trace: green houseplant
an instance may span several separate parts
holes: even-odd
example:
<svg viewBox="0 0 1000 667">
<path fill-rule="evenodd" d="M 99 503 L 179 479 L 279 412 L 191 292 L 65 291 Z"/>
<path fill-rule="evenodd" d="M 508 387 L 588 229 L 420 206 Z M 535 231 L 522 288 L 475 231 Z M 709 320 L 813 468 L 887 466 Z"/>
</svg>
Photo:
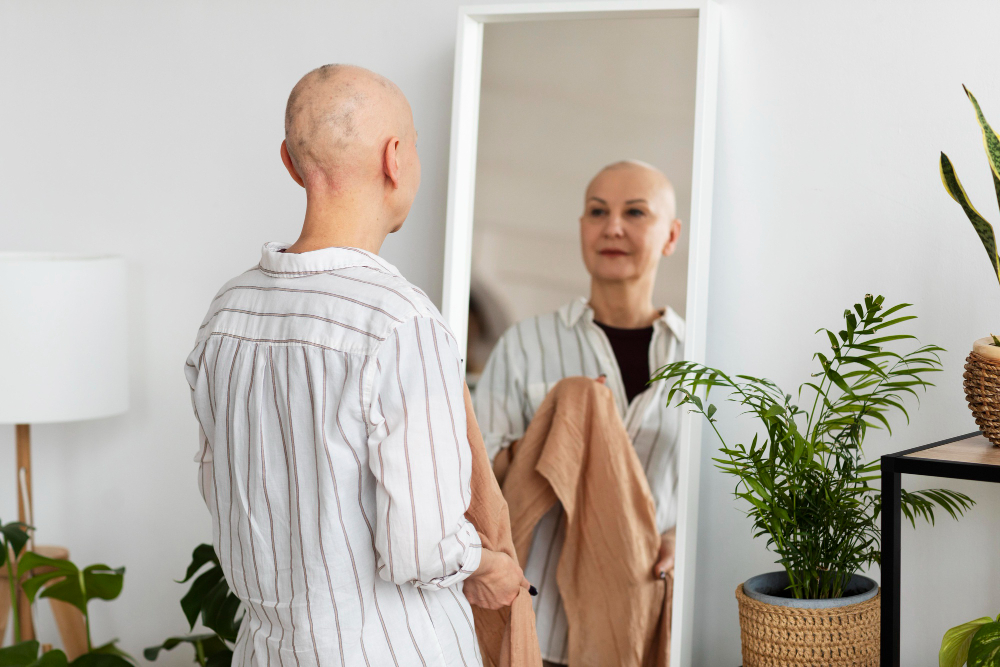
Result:
<svg viewBox="0 0 1000 667">
<path fill-rule="evenodd" d="M 91 639 L 89 605 L 93 599 L 114 600 L 119 596 L 123 588 L 125 567 L 113 568 L 103 564 L 91 565 L 81 569 L 70 561 L 50 558 L 30 551 L 21 557 L 18 569 L 19 576 L 25 576 L 37 569 L 43 570 L 23 580 L 22 587 L 29 600 L 33 603 L 38 598 L 52 598 L 71 604 L 83 614 L 86 623 L 88 652 L 77 658 L 70 664 L 74 667 L 129 667 L 136 662 L 131 656 L 117 647 L 117 638 L 95 647 Z"/>
<path fill-rule="evenodd" d="M 29 526 L 20 522 L 12 522 L 5 524 L 0 523 L 0 546 L 2 546 L 2 553 L 0 553 L 0 567 L 7 567 L 9 572 L 13 572 L 15 563 L 29 540 Z M 11 604 L 11 614 L 13 626 L 13 638 L 15 643 L 21 641 L 20 621 L 16 602 L 17 598 L 16 578 L 8 575 L 9 597 Z"/>
<path fill-rule="evenodd" d="M 161 650 L 170 650 L 182 644 L 190 644 L 195 652 L 195 662 L 204 667 L 230 667 L 233 656 L 232 647 L 243 619 L 239 600 L 229 587 L 214 549 L 211 544 L 200 544 L 194 550 L 185 577 L 177 583 L 186 583 L 200 571 L 203 572 L 193 581 L 189 590 L 180 601 L 182 609 L 192 631 L 200 615 L 203 624 L 213 632 L 170 637 L 161 644 L 144 650 L 144 657 L 155 662 Z"/>
<path fill-rule="evenodd" d="M 860 631 L 868 648 L 861 648 L 850 633 L 843 634 L 845 645 L 826 648 L 843 658 L 842 662 L 822 654 L 835 665 L 873 665 L 877 663 L 877 586 L 858 572 L 880 562 L 880 490 L 871 484 L 878 478 L 879 461 L 865 461 L 862 445 L 869 429 L 891 429 L 890 417 L 896 412 L 908 419 L 906 401 L 933 384 L 927 378 L 940 368 L 937 346 L 924 345 L 902 352 L 893 349 L 916 338 L 910 333 L 888 333 L 889 329 L 916 317 L 902 314 L 908 303 L 885 308 L 883 297 L 867 296 L 844 313 L 844 328 L 836 332 L 822 328 L 831 350 L 813 355 L 820 368 L 799 389 L 796 400 L 770 380 L 746 375 L 732 375 L 693 362 L 677 362 L 660 369 L 653 379 L 673 383 L 667 398 L 705 417 L 723 444 L 715 465 L 738 480 L 734 495 L 748 503 L 756 537 L 764 536 L 785 572 L 768 575 L 771 587 L 753 600 L 751 615 L 740 597 L 752 579 L 738 589 L 744 635 L 744 667 L 763 664 L 761 656 L 770 648 L 748 645 L 748 636 L 766 636 L 770 630 L 747 629 L 746 624 L 765 617 L 770 607 L 828 607 L 814 611 L 828 614 L 816 624 L 867 623 Z M 918 516 L 933 523 L 937 507 L 955 518 L 974 504 L 966 494 L 940 489 L 902 493 L 903 514 L 913 523 Z M 748 444 L 729 444 L 718 428 L 716 406 L 707 402 L 712 389 L 724 390 L 743 413 L 756 416 L 761 428 Z M 861 587 L 866 601 L 846 603 Z M 798 407 L 803 399 L 808 409 Z"/>
<path fill-rule="evenodd" d="M 8 574 L 9 600 L 12 604 L 10 610 L 13 627 L 13 645 L 0 649 L 0 665 L 15 667 L 66 667 L 68 662 L 65 653 L 60 650 L 53 650 L 39 655 L 40 643 L 34 640 L 22 641 L 18 604 L 12 603 L 18 598 L 17 585 L 17 578 Z M 20 522 L 12 522 L 5 524 L 0 523 L 0 545 L 2 549 L 0 556 L 0 567 L 8 567 L 8 572 L 14 572 L 19 557 L 28 543 L 30 526 Z"/>
<path fill-rule="evenodd" d="M 64 651 L 54 650 L 39 655 L 40 643 L 34 640 L 20 641 L 19 621 L 16 604 L 13 613 L 15 644 L 0 650 L 0 667 L 131 667 L 135 662 L 133 658 L 117 647 L 117 638 L 95 648 L 91 640 L 88 604 L 93 599 L 113 600 L 118 597 L 123 587 L 124 568 L 113 569 L 103 564 L 94 565 L 81 569 L 70 561 L 50 558 L 31 552 L 21 553 L 28 541 L 28 526 L 17 522 L 0 526 L 4 550 L 0 557 L 0 566 L 6 563 L 11 572 L 16 568 L 17 578 L 21 580 L 21 588 L 31 604 L 42 596 L 71 604 L 80 610 L 86 622 L 88 651 L 69 663 Z M 15 578 L 8 576 L 12 600 L 16 599 Z"/>
<path fill-rule="evenodd" d="M 952 628 L 944 635 L 939 655 L 939 667 L 962 667 L 967 664 L 971 667 L 1000 667 L 1000 615 L 996 618 L 983 617 Z"/>
<path fill-rule="evenodd" d="M 972 351 L 967 359 L 964 387 L 970 409 L 981 431 L 995 445 L 1000 445 L 1000 409 L 996 408 L 1000 386 L 995 378 L 1000 374 L 1000 338 L 992 334 L 974 341 Z M 974 207 L 965 191 L 949 158 L 942 152 L 940 158 L 940 172 L 943 184 L 949 194 L 962 208 L 984 246 L 992 268 L 992 275 L 1000 281 L 1000 260 L 998 256 L 997 241 L 993 227 Z M 1000 203 L 1000 138 L 987 121 L 976 98 L 962 86 L 972 105 L 981 130 L 995 192 Z"/>
</svg>

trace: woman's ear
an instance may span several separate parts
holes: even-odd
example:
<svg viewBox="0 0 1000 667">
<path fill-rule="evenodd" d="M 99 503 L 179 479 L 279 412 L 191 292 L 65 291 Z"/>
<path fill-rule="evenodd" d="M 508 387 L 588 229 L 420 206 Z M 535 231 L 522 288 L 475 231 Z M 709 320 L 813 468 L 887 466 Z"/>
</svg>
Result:
<svg viewBox="0 0 1000 667">
<path fill-rule="evenodd" d="M 282 161 L 288 172 L 295 182 L 302 187 L 304 187 L 304 180 L 298 172 L 287 149 L 286 141 L 283 140 L 280 147 L 280 153 Z"/>
<path fill-rule="evenodd" d="M 399 188 L 400 184 L 400 169 L 398 152 L 400 147 L 401 141 L 399 137 L 392 137 L 388 140 L 383 157 L 383 170 L 385 175 L 391 182 L 394 188 Z"/>
<path fill-rule="evenodd" d="M 680 235 L 682 227 L 681 219 L 675 217 L 670 224 L 670 233 L 667 242 L 664 247 L 663 252 L 663 256 L 669 256 L 675 251 Z"/>
</svg>

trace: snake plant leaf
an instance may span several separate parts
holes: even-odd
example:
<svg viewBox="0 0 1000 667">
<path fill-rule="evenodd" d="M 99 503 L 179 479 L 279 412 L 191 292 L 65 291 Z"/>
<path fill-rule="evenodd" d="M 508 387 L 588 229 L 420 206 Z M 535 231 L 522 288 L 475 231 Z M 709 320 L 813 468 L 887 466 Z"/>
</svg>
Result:
<svg viewBox="0 0 1000 667">
<path fill-rule="evenodd" d="M 973 637 L 969 648 L 968 661 L 969 667 L 1000 667 L 1000 623 L 991 620 L 991 622 L 983 625 L 977 630 Z"/>
<path fill-rule="evenodd" d="M 996 239 L 992 225 L 982 217 L 972 205 L 960 182 L 948 157 L 942 151 L 940 165 L 942 181 L 950 196 L 962 207 L 980 238 L 988 255 L 995 274 L 1000 282 L 1000 259 L 997 254 L 997 246 Z"/>
<path fill-rule="evenodd" d="M 986 151 L 991 168 L 995 190 L 998 198 L 998 204 L 1000 204 L 1000 138 L 986 120 L 976 99 L 968 89 L 962 86 L 974 107 L 978 121 L 983 133 L 984 146 Z"/>
</svg>

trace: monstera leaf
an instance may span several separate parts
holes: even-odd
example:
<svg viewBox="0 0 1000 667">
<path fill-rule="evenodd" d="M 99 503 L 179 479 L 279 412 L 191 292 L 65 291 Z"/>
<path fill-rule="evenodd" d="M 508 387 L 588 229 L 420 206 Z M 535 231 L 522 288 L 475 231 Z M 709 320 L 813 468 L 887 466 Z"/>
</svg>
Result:
<svg viewBox="0 0 1000 667">
<path fill-rule="evenodd" d="M 182 644 L 189 644 L 194 647 L 197 659 L 205 661 L 206 667 L 212 666 L 231 665 L 233 652 L 221 637 L 213 633 L 182 636 L 168 638 L 162 645 L 145 649 L 143 654 L 146 659 L 152 661 L 156 660 L 161 650 L 169 651 Z"/>
<path fill-rule="evenodd" d="M 20 554 L 29 539 L 28 531 L 30 527 L 23 523 L 19 522 L 11 522 L 4 525 L 0 525 L 0 541 L 6 544 L 13 552 L 15 558 Z M 3 549 L 0 553 L 0 568 L 4 565 L 8 556 L 7 549 Z"/>
<path fill-rule="evenodd" d="M 181 584 L 187 582 L 206 565 L 212 565 L 195 578 L 188 592 L 181 600 L 181 605 L 192 630 L 200 614 L 204 625 L 226 640 L 235 641 L 242 618 L 239 598 L 231 591 L 213 547 L 208 544 L 201 544 L 192 553 L 192 561 Z"/>
<path fill-rule="evenodd" d="M 80 570 L 71 561 L 48 558 L 32 552 L 23 555 L 19 564 L 18 573 L 22 576 L 37 568 L 44 568 L 48 571 L 30 577 L 23 583 L 22 588 L 30 601 L 34 602 L 37 597 L 46 597 L 63 601 L 76 606 L 85 616 L 87 613 L 87 602 L 92 599 L 114 600 L 122 591 L 125 567 L 113 569 L 103 564 L 92 565 Z"/>
<path fill-rule="evenodd" d="M 52 650 L 39 656 L 39 643 L 33 639 L 0 649 L 0 667 L 67 667 L 67 659 L 62 650 Z"/>
</svg>

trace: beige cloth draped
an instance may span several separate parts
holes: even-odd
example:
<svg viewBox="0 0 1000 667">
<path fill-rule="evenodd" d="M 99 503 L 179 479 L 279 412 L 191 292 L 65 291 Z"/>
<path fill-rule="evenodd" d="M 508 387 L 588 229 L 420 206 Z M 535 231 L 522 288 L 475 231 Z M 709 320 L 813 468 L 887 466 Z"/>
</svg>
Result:
<svg viewBox="0 0 1000 667">
<path fill-rule="evenodd" d="M 672 584 L 672 572 L 665 581 L 655 578 L 652 572 L 660 545 L 652 496 L 643 470 L 607 387 L 588 378 L 568 377 L 555 385 L 538 409 L 500 482 L 508 505 L 514 549 L 524 565 L 536 523 L 559 500 L 566 515 L 566 536 L 557 570 L 557 580 L 569 626 L 569 663 L 571 667 L 667 667 L 669 660 Z"/>
<path fill-rule="evenodd" d="M 530 595 L 527 590 L 521 589 L 512 606 L 498 610 L 488 610 L 472 605 L 476 633 L 485 667 L 541 667 L 542 663 L 535 625 L 535 618 Z M 466 385 L 465 394 L 468 438 L 472 452 L 471 501 L 465 517 L 476 527 L 484 549 L 506 553 L 517 561 L 517 556 L 513 545 L 508 507 L 493 472 L 474 413 L 469 391 Z"/>
</svg>

